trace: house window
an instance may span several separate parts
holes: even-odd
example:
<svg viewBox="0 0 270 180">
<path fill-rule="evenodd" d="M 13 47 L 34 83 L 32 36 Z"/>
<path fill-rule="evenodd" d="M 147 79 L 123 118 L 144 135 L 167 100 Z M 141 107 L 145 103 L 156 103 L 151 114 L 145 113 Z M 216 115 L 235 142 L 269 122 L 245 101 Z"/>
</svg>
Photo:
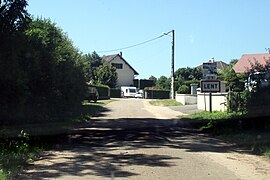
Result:
<svg viewBox="0 0 270 180">
<path fill-rule="evenodd" d="M 121 63 L 112 63 L 112 66 L 116 68 L 117 69 L 123 69 L 123 64 Z"/>
</svg>

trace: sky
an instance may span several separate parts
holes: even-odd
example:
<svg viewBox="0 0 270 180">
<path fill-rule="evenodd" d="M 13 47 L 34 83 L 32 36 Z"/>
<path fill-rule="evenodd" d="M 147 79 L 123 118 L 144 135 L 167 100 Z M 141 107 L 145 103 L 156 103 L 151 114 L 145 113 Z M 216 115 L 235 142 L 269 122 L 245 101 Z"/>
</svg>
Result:
<svg viewBox="0 0 270 180">
<path fill-rule="evenodd" d="M 101 56 L 123 53 L 123 57 L 139 74 L 138 78 L 148 78 L 152 75 L 158 78 L 163 75 L 169 77 L 171 69 L 171 44 L 172 38 L 171 33 L 156 40 L 132 48 L 108 52 L 109 50 L 120 49 L 150 40 L 175 29 L 175 69 L 186 67 L 195 67 L 207 61 L 213 57 L 217 61 L 221 60 L 228 63 L 233 59 L 239 59 L 244 54 L 266 53 L 265 48 L 270 48 L 269 34 L 270 26 L 269 20 L 270 14 L 269 8 L 270 4 L 270 0 L 160 0 L 50 0 L 43 1 L 39 0 L 28 0 L 28 5 L 27 10 L 32 16 L 50 19 L 59 27 L 64 31 L 73 42 L 74 46 L 84 53 L 91 53 L 95 51 Z"/>
</svg>

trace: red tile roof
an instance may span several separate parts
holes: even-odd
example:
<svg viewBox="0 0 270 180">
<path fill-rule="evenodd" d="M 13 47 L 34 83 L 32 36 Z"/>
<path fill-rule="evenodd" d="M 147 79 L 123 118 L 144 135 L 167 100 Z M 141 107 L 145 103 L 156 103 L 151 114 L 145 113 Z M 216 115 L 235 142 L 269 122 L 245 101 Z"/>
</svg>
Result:
<svg viewBox="0 0 270 180">
<path fill-rule="evenodd" d="M 234 71 L 237 73 L 243 73 L 248 72 L 251 68 L 251 64 L 255 64 L 257 62 L 263 65 L 265 65 L 267 60 L 270 60 L 270 55 L 269 53 L 266 53 L 262 54 L 246 54 L 242 55 L 242 56 L 238 62 L 233 66 Z"/>
</svg>

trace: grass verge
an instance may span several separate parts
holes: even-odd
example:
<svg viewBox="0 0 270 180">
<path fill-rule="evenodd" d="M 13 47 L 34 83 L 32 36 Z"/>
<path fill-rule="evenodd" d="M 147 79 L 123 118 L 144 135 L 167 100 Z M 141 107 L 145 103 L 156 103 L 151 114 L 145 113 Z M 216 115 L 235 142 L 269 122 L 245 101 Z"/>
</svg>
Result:
<svg viewBox="0 0 270 180">
<path fill-rule="evenodd" d="M 49 121 L 45 123 L 25 124 L 18 125 L 0 126 L 0 180 L 13 179 L 24 164 L 30 161 L 35 159 L 43 150 L 48 142 L 42 142 L 44 141 L 48 141 L 48 139 L 54 139 L 59 136 L 55 136 L 67 132 L 73 129 L 82 125 L 93 117 L 98 115 L 102 111 L 106 110 L 105 105 L 111 102 L 111 100 L 101 100 L 96 103 L 83 102 L 80 111 L 65 117 L 65 116 L 61 117 L 64 119 L 59 119 L 55 121 Z"/>
<path fill-rule="evenodd" d="M 157 106 L 181 106 L 182 104 L 182 103 L 175 101 L 177 100 L 167 99 L 164 99 L 160 100 L 156 100 L 148 102 L 152 105 Z"/>
<path fill-rule="evenodd" d="M 204 132 L 210 133 L 215 136 L 231 143 L 233 143 L 245 148 L 254 153 L 258 155 L 263 155 L 270 158 L 270 134 L 269 130 L 270 126 L 270 118 L 268 117 L 245 118 L 241 116 L 241 113 L 214 112 L 211 113 L 207 112 L 199 112 L 188 116 L 180 117 L 181 118 L 191 122 L 192 126 L 200 129 Z"/>
<path fill-rule="evenodd" d="M 220 138 L 231 143 L 237 144 L 238 145 L 247 149 L 251 152 L 258 155 L 262 155 L 266 157 L 270 158 L 270 135 L 269 131 L 262 131 L 254 130 L 250 130 L 248 131 L 244 131 L 236 133 L 228 134 L 222 134 L 218 136 L 216 136 Z"/>
</svg>

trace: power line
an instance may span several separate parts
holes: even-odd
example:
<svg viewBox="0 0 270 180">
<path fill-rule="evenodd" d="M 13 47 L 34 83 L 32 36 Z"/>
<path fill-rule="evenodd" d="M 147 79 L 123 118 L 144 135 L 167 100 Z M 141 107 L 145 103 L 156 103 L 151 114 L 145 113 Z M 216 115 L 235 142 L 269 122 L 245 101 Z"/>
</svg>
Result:
<svg viewBox="0 0 270 180">
<path fill-rule="evenodd" d="M 158 39 L 166 35 L 166 33 L 163 34 L 157 37 L 143 42 L 133 45 L 121 48 L 111 50 L 101 51 L 96 52 L 98 53 L 104 53 L 116 51 L 119 51 L 131 48 L 145 44 Z"/>
</svg>

